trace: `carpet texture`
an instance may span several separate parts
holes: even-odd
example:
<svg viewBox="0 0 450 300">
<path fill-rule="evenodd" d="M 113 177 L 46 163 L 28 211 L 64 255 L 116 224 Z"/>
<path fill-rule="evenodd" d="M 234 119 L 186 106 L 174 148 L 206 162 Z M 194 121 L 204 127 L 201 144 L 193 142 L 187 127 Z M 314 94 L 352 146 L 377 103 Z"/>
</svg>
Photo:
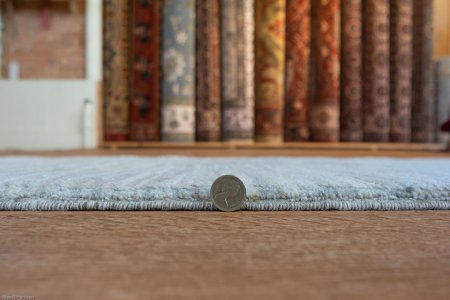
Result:
<svg viewBox="0 0 450 300">
<path fill-rule="evenodd" d="M 147 157 L 116 156 L 112 157 L 65 157 L 61 158 L 7 157 L 0 158 L 0 209 L 7 210 L 210 210 L 215 208 L 209 198 L 210 186 L 218 176 L 229 174 L 238 176 L 246 185 L 247 197 L 243 208 L 250 210 L 396 210 L 423 209 L 450 209 L 450 159 L 409 159 L 363 158 L 340 159 L 326 158 L 292 158 L 272 157 L 250 158 L 193 158 L 172 156 L 162 157 Z"/>
</svg>

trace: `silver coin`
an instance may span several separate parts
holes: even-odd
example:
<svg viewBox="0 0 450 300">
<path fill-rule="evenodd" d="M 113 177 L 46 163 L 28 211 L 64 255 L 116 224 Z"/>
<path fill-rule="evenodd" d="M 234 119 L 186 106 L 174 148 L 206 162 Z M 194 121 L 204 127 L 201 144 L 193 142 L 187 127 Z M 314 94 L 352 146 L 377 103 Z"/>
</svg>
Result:
<svg viewBox="0 0 450 300">
<path fill-rule="evenodd" d="M 216 208 L 223 211 L 234 211 L 239 210 L 242 206 L 246 197 L 246 190 L 244 185 L 242 181 L 238 178 L 232 175 L 225 175 L 216 179 L 212 185 L 210 193 L 210 196 Z"/>
</svg>

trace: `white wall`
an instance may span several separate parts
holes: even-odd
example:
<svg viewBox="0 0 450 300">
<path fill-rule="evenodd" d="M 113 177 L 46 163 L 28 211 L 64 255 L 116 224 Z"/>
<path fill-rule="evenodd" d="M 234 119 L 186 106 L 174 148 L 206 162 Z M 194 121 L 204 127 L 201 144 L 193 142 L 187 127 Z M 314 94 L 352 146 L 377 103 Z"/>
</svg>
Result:
<svg viewBox="0 0 450 300">
<path fill-rule="evenodd" d="M 100 81 L 102 78 L 102 46 L 103 48 L 102 39 L 102 0 L 86 0 L 86 38 L 85 36 L 86 44 L 86 66 L 85 64 L 86 72 L 86 79 L 93 81 Z"/>
<path fill-rule="evenodd" d="M 3 54 L 3 20 L 2 6 L 0 4 L 0 66 L 2 66 Z M 1 71 L 0 73 L 0 79 L 2 76 Z"/>
<path fill-rule="evenodd" d="M 0 149 L 21 149 L 28 150 L 61 149 L 93 148 L 97 147 L 97 85 L 94 81 L 80 80 L 22 80 L 16 81 L 0 80 Z M 86 99 L 89 103 L 85 104 Z"/>
</svg>

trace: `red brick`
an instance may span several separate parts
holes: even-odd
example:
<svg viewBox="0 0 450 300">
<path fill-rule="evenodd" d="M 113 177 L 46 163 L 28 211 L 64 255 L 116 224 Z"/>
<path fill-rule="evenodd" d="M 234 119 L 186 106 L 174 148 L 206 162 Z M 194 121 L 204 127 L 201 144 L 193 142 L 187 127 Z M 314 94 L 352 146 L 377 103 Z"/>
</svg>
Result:
<svg viewBox="0 0 450 300">
<path fill-rule="evenodd" d="M 43 2 L 37 1 L 26 1 L 14 0 L 13 4 L 14 10 L 14 19 L 17 35 L 11 36 L 8 20 L 5 20 L 5 32 L 3 37 L 5 46 L 3 75 L 7 77 L 7 64 L 13 60 L 20 62 L 20 78 L 33 78 L 37 79 L 52 78 L 83 78 L 85 74 L 85 15 L 82 1 L 77 1 L 78 5 L 77 9 L 71 11 L 69 2 L 50 2 L 50 24 L 48 28 L 44 28 L 43 19 Z"/>
</svg>

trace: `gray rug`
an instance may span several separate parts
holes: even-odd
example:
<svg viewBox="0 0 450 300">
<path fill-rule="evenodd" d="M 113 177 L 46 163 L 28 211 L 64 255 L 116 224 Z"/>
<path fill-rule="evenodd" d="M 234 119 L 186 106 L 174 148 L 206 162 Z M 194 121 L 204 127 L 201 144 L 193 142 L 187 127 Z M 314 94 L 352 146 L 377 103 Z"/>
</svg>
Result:
<svg viewBox="0 0 450 300">
<path fill-rule="evenodd" d="M 424 209 L 450 209 L 450 159 L 404 159 L 370 158 L 335 159 L 331 158 L 283 158 L 279 157 L 237 158 L 145 157 L 116 156 L 112 157 L 74 157 L 52 158 L 24 157 L 0 157 L 0 210 L 211 210 L 215 208 L 209 198 L 210 186 L 217 177 L 226 174 L 237 175 L 244 183 L 248 193 L 243 209 L 254 210 L 399 210 Z"/>
</svg>

